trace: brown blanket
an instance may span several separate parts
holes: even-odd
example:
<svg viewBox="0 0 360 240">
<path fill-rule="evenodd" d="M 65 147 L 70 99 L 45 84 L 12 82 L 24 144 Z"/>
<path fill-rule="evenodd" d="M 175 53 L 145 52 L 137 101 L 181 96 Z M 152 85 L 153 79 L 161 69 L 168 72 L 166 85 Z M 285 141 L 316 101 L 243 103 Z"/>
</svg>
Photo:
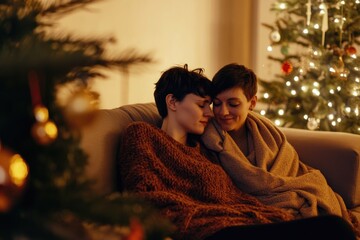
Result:
<svg viewBox="0 0 360 240">
<path fill-rule="evenodd" d="M 235 185 L 220 165 L 205 158 L 200 152 L 198 147 L 193 148 L 179 143 L 159 129 L 146 123 L 139 122 L 131 124 L 125 133 L 120 156 L 120 171 L 124 190 L 134 192 L 151 202 L 154 206 L 158 207 L 163 215 L 171 220 L 177 228 L 177 239 L 202 239 L 225 227 L 234 226 L 278 222 L 293 219 L 292 215 L 278 208 L 261 204 L 257 199 L 247 194 L 242 193 Z"/>
<path fill-rule="evenodd" d="M 246 124 L 249 131 L 248 137 L 249 149 L 249 155 L 245 156 L 230 136 L 217 125 L 215 121 L 209 124 L 202 137 L 202 140 L 206 148 L 216 152 L 221 164 L 225 170 L 231 177 L 236 185 L 243 191 L 255 196 L 265 204 L 275 206 L 292 211 L 298 218 L 316 216 L 322 213 L 327 213 L 341 216 L 350 221 L 348 212 L 342 198 L 330 188 L 321 172 L 306 165 L 300 161 L 298 155 L 295 150 L 286 139 L 285 135 L 270 121 L 257 113 L 251 112 L 248 116 Z"/>
</svg>

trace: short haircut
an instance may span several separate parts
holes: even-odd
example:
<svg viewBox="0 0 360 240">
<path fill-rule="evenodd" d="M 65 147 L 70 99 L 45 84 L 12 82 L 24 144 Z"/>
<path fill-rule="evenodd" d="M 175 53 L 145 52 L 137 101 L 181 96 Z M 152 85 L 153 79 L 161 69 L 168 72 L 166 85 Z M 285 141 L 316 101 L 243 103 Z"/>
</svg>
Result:
<svg viewBox="0 0 360 240">
<path fill-rule="evenodd" d="M 245 66 L 234 63 L 226 65 L 219 70 L 214 76 L 212 81 L 214 90 L 213 93 L 213 97 L 226 90 L 230 89 L 234 87 L 239 87 L 243 90 L 247 100 L 249 100 L 256 95 L 257 91 L 257 77 L 255 73 L 250 69 L 245 67 Z"/>
<path fill-rule="evenodd" d="M 167 117 L 168 111 L 167 113 L 166 96 L 169 94 L 173 94 L 174 98 L 179 101 L 182 101 L 185 96 L 190 93 L 195 94 L 202 97 L 212 96 L 212 83 L 207 77 L 203 75 L 203 69 L 199 68 L 189 71 L 187 64 L 185 64 L 184 67 L 173 67 L 163 72 L 159 80 L 155 83 L 155 87 L 154 96 L 156 105 L 161 116 L 163 118 Z"/>
</svg>

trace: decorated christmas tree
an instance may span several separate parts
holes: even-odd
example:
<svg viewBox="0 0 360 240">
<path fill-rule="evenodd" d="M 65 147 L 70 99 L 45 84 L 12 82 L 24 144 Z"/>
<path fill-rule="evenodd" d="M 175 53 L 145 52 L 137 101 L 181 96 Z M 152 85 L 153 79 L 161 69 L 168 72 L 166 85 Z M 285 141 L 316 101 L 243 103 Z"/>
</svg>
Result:
<svg viewBox="0 0 360 240">
<path fill-rule="evenodd" d="M 79 146 L 81 138 L 79 126 L 89 123 L 98 107 L 99 95 L 91 89 L 90 80 L 104 77 L 102 70 L 120 69 L 135 64 L 144 64 L 151 61 L 149 56 L 130 52 L 111 57 L 104 55 L 107 44 L 113 43 L 114 39 L 78 39 L 67 34 L 51 38 L 46 29 L 52 26 L 59 17 L 97 1 L 93 0 L 50 1 L 24 0 L 1 0 L 0 5 L 0 230 L 0 239 L 162 239 L 169 234 L 172 225 L 158 216 L 157 211 L 140 199 L 125 193 L 114 193 L 108 196 L 98 195 L 92 191 L 93 181 L 85 175 L 85 167 L 87 163 L 87 156 Z"/>
<path fill-rule="evenodd" d="M 261 91 L 260 102 L 266 103 L 260 113 L 271 119 L 279 126 L 308 129 L 312 130 L 337 131 L 360 134 L 360 62 L 357 53 L 359 47 L 360 25 L 360 0 L 280 0 L 273 3 L 271 10 L 277 15 L 274 24 L 263 24 L 269 31 L 269 59 L 279 63 L 279 73 L 272 79 L 260 79 Z M 277 49 L 280 54 L 275 54 Z"/>
</svg>

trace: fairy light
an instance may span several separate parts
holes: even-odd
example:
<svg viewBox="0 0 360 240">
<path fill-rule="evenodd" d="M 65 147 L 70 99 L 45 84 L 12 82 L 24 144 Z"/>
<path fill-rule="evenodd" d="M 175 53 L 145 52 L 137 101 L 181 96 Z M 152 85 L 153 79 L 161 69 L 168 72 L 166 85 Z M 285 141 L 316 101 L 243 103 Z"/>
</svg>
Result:
<svg viewBox="0 0 360 240">
<path fill-rule="evenodd" d="M 279 8 L 283 10 L 287 8 L 287 4 L 285 3 L 280 3 L 279 6 Z"/>
<path fill-rule="evenodd" d="M 356 77 L 355 80 L 355 82 L 360 83 L 360 78 Z M 359 1 L 360 1 L 360 0 L 359 0 Z"/>
<path fill-rule="evenodd" d="M 320 91 L 318 89 L 314 88 L 312 91 L 313 94 L 317 96 L 320 96 Z"/>
<path fill-rule="evenodd" d="M 261 110 L 260 113 L 263 117 L 264 116 L 266 115 L 266 110 Z"/>
<path fill-rule="evenodd" d="M 328 102 L 328 104 L 326 104 L 330 107 L 333 107 L 333 103 L 332 102 Z"/>
<path fill-rule="evenodd" d="M 291 96 L 292 94 L 293 96 L 297 95 L 297 94 L 296 90 L 291 90 L 290 94 L 291 92 Z"/>
<path fill-rule="evenodd" d="M 298 76 L 294 76 L 294 78 L 293 78 L 295 82 L 298 82 L 299 81 L 299 77 Z"/>
<path fill-rule="evenodd" d="M 339 86 L 336 88 L 338 92 L 340 92 L 342 88 L 340 87 L 342 86 Z"/>
<path fill-rule="evenodd" d="M 335 116 L 333 114 L 329 114 L 328 117 L 328 119 L 331 120 L 329 121 L 334 120 Z"/>
<path fill-rule="evenodd" d="M 342 121 L 341 117 L 338 117 L 337 120 L 338 124 L 339 123 Z"/>
<path fill-rule="evenodd" d="M 330 67 L 329 70 L 331 73 L 336 73 L 336 70 L 332 67 Z"/>
<path fill-rule="evenodd" d="M 345 107 L 345 112 L 349 114 L 350 112 L 351 114 L 351 108 L 349 107 Z"/>
<path fill-rule="evenodd" d="M 334 21 L 334 23 L 340 23 L 340 20 L 337 18 L 335 18 Z"/>
<path fill-rule="evenodd" d="M 278 112 L 279 115 L 282 116 L 284 115 L 285 111 L 283 109 L 279 109 Z"/>
<path fill-rule="evenodd" d="M 308 91 L 308 87 L 306 86 L 301 86 L 301 90 L 304 92 L 307 92 Z"/>
<path fill-rule="evenodd" d="M 281 120 L 280 119 L 276 119 L 274 122 L 276 126 L 281 126 Z"/>
<path fill-rule="evenodd" d="M 269 94 L 268 93 L 264 93 L 263 97 L 266 99 L 270 98 L 269 97 Z"/>
<path fill-rule="evenodd" d="M 359 108 L 357 106 L 354 110 L 355 115 L 358 116 L 359 116 Z"/>
<path fill-rule="evenodd" d="M 306 114 L 302 117 L 306 120 L 307 120 L 309 116 Z"/>
<path fill-rule="evenodd" d="M 319 29 L 320 27 L 321 26 L 317 23 L 313 25 L 315 26 L 314 27 L 315 29 Z"/>
<path fill-rule="evenodd" d="M 331 125 L 335 127 L 337 124 L 337 122 L 336 121 L 332 121 L 331 124 Z"/>
<path fill-rule="evenodd" d="M 354 59 L 357 59 L 357 55 L 355 54 L 351 54 L 350 57 Z"/>
<path fill-rule="evenodd" d="M 287 81 L 286 84 L 286 86 L 291 86 L 291 82 L 289 81 Z"/>
<path fill-rule="evenodd" d="M 309 32 L 310 31 L 306 28 L 302 30 L 304 31 L 303 32 L 304 34 L 308 34 Z"/>
<path fill-rule="evenodd" d="M 345 1 L 343 0 L 340 2 L 342 5 L 345 5 Z"/>
<path fill-rule="evenodd" d="M 330 94 L 334 94 L 335 92 L 335 90 L 334 89 L 330 89 L 329 92 Z"/>
<path fill-rule="evenodd" d="M 273 50 L 273 48 L 270 44 L 267 48 L 268 53 L 269 52 L 272 52 Z"/>
<path fill-rule="evenodd" d="M 359 71 L 359 67 L 355 66 L 353 69 L 356 71 Z"/>
<path fill-rule="evenodd" d="M 315 63 L 313 62 L 309 62 L 310 69 L 311 68 L 315 68 Z"/>
<path fill-rule="evenodd" d="M 318 88 L 320 86 L 319 82 L 316 82 L 316 80 L 313 84 L 314 87 Z"/>
<path fill-rule="evenodd" d="M 360 3 L 360 0 L 356 0 L 355 3 L 358 4 Z"/>
<path fill-rule="evenodd" d="M 352 95 L 356 97 L 356 96 L 360 95 L 359 94 L 357 90 L 353 90 Z"/>
</svg>

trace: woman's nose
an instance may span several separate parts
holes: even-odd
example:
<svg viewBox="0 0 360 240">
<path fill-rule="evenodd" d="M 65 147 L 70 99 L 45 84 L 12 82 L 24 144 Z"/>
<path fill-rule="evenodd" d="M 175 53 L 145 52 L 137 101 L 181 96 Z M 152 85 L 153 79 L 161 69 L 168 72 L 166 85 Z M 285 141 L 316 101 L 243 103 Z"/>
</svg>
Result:
<svg viewBox="0 0 360 240">
<path fill-rule="evenodd" d="M 229 114 L 229 113 L 228 109 L 225 104 L 223 104 L 219 106 L 218 109 L 218 113 L 221 115 L 225 115 Z"/>
</svg>

